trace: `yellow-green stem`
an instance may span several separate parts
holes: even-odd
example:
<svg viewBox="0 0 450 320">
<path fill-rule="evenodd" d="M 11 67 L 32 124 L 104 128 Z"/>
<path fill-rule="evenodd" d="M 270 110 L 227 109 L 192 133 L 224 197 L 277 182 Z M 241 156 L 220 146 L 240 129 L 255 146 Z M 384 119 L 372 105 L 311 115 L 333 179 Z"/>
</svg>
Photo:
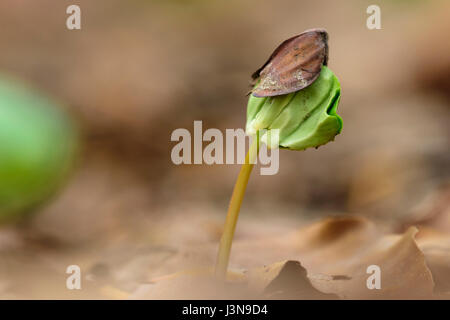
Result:
<svg viewBox="0 0 450 320">
<path fill-rule="evenodd" d="M 243 200 L 248 181 L 256 159 L 259 149 L 259 139 L 254 139 L 246 156 L 245 161 L 241 168 L 235 185 L 229 205 L 223 232 L 220 242 L 216 265 L 215 273 L 217 278 L 224 279 L 226 278 L 227 271 L 232 243 L 241 205 Z"/>
</svg>

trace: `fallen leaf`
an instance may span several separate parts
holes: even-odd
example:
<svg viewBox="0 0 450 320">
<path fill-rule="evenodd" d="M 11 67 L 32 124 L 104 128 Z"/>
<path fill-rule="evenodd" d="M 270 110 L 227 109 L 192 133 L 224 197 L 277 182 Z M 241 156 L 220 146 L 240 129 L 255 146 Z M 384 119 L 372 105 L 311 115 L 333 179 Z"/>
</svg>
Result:
<svg viewBox="0 0 450 320">
<path fill-rule="evenodd" d="M 251 299 L 263 298 L 276 299 L 280 298 L 297 299 L 332 299 L 338 297 L 344 299 L 408 299 L 433 298 L 434 281 L 433 276 L 439 281 L 438 289 L 442 292 L 446 292 L 448 285 L 447 252 L 440 258 L 422 238 L 420 249 L 415 238 L 417 231 L 416 227 L 411 227 L 402 234 L 385 234 L 373 223 L 360 217 L 340 217 L 324 219 L 285 236 L 273 238 L 238 241 L 233 249 L 232 263 L 234 267 L 249 268 L 247 272 L 238 271 L 229 273 L 229 281 L 225 283 L 218 282 L 214 277 L 212 268 L 202 268 L 178 272 L 170 275 L 153 279 L 151 283 L 141 286 L 131 297 L 138 299 Z M 370 266 L 378 267 L 380 272 L 381 285 L 380 289 L 367 286 L 373 271 L 367 272 Z M 432 263 L 433 275 L 426 263 Z M 270 266 L 260 267 L 265 263 Z M 289 260 L 276 259 L 282 257 Z"/>
<path fill-rule="evenodd" d="M 303 268 L 299 262 L 290 260 L 291 261 L 284 261 L 260 268 L 253 269 L 248 272 L 248 286 L 257 292 L 259 292 L 264 298 L 275 299 L 273 298 L 282 299 L 337 299 L 337 296 L 333 294 L 325 294 L 317 290 L 311 283 L 307 276 L 307 272 L 305 268 Z"/>
<path fill-rule="evenodd" d="M 435 284 L 434 292 L 438 295 L 448 299 L 450 298 L 450 236 L 445 233 L 436 231 L 436 230 L 428 228 L 421 228 L 417 241 L 419 247 L 423 252 L 425 256 L 426 262 L 433 276 Z"/>
<path fill-rule="evenodd" d="M 374 225 L 365 219 L 353 217 L 347 218 L 330 218 L 319 222 L 293 235 L 291 241 L 299 250 L 298 256 L 309 273 L 314 274 L 337 275 L 346 275 L 352 278 L 348 280 L 323 280 L 316 278 L 311 279 L 314 286 L 323 292 L 338 294 L 341 298 L 360 299 L 398 299 L 432 297 L 434 283 L 431 273 L 426 264 L 424 255 L 418 247 L 414 237 L 418 230 L 412 226 L 402 235 L 385 235 L 378 231 Z M 366 282 L 371 274 L 367 272 L 367 268 L 374 265 L 379 267 L 381 272 L 381 289 L 369 289 Z"/>
</svg>

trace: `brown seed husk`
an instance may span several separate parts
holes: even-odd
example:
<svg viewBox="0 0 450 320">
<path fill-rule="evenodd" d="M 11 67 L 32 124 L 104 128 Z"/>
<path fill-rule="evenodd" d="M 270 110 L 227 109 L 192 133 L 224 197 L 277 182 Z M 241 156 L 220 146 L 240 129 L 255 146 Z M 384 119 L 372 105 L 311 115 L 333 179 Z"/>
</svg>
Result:
<svg viewBox="0 0 450 320">
<path fill-rule="evenodd" d="M 264 65 L 255 72 L 251 77 L 255 80 L 259 80 L 258 85 L 252 90 L 252 94 L 257 97 L 276 96 L 295 92 L 307 87 L 315 81 L 320 73 L 322 65 L 327 65 L 328 53 L 328 35 L 325 29 L 312 29 L 304 32 L 285 41 L 278 46 Z"/>
</svg>

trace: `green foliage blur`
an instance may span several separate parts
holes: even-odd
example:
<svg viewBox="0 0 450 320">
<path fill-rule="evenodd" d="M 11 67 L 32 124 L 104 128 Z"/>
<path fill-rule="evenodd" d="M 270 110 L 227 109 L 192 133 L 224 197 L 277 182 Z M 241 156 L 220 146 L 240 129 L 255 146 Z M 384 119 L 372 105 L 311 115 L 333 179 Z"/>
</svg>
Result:
<svg viewBox="0 0 450 320">
<path fill-rule="evenodd" d="M 5 78 L 0 78 L 0 223 L 17 221 L 26 216 L 58 189 L 72 165 L 76 148 L 76 133 L 73 125 L 67 116 L 51 101 L 43 95 L 36 93 L 16 82 Z"/>
</svg>

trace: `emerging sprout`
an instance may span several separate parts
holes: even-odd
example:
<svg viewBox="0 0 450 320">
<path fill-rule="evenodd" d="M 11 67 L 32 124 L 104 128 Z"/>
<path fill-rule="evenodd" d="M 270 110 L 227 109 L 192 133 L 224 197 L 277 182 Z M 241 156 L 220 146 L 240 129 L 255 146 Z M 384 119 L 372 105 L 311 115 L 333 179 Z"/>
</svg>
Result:
<svg viewBox="0 0 450 320">
<path fill-rule="evenodd" d="M 339 81 L 329 68 L 324 66 L 317 80 L 308 87 L 302 90 L 282 96 L 257 98 L 252 95 L 249 99 L 247 109 L 247 116 L 246 133 L 249 135 L 255 135 L 259 129 L 279 129 L 279 135 L 278 139 L 271 139 L 280 141 L 278 146 L 270 146 L 266 133 L 260 139 L 270 147 L 278 147 L 293 150 L 303 150 L 310 147 L 317 147 L 331 141 L 342 130 L 342 119 L 335 113 L 340 99 L 340 88 Z"/>
<path fill-rule="evenodd" d="M 327 32 L 322 29 L 313 29 L 284 41 L 273 53 L 265 64 L 252 75 L 257 82 L 248 101 L 246 131 L 248 135 L 257 135 L 263 129 L 267 130 L 259 139 L 255 139 L 247 155 L 246 160 L 242 167 L 235 185 L 230 203 L 223 233 L 220 243 L 215 275 L 222 279 L 226 276 L 232 241 L 241 205 L 257 151 L 259 147 L 259 140 L 265 143 L 271 148 L 283 148 L 291 150 L 301 150 L 326 144 L 341 132 L 343 122 L 336 112 L 340 97 L 340 85 L 338 80 L 331 70 L 326 67 L 328 57 Z M 278 136 L 273 139 L 274 131 Z"/>
</svg>

